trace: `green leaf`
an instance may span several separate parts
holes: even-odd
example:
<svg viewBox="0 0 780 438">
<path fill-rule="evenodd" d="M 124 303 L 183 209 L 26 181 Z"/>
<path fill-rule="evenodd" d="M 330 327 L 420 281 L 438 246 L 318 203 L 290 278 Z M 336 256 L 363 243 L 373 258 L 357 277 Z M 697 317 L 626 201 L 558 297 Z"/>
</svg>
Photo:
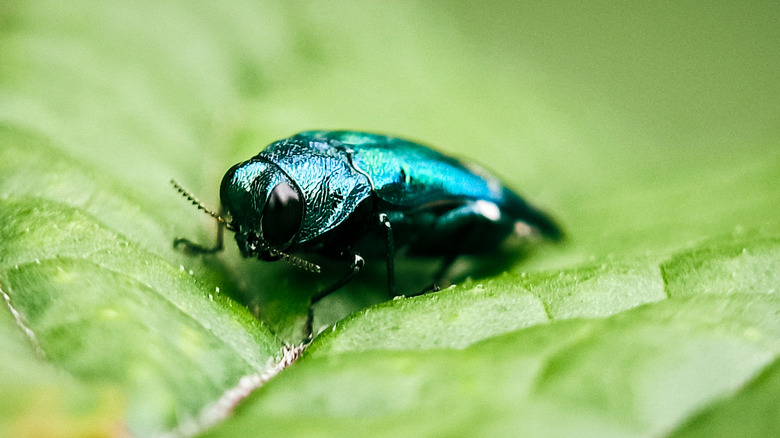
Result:
<svg viewBox="0 0 780 438">
<path fill-rule="evenodd" d="M 780 362 L 776 360 L 763 373 L 757 376 L 737 393 L 713 404 L 694 417 L 669 436 L 692 437 L 701 437 L 718 435 L 725 436 L 771 436 L 778 430 L 777 401 L 776 393 L 780 388 Z"/>
<path fill-rule="evenodd" d="M 0 357 L 0 379 L 3 396 L 0 400 L 0 425 L 5 436 L 67 436 L 108 435 L 117 429 L 116 420 L 122 416 L 124 404 L 120 393 L 109 388 L 90 385 L 79 381 L 56 367 L 41 360 L 10 312 L 0 312 L 0 329 L 4 335 L 0 337 L 0 347 L 4 353 Z"/>
<path fill-rule="evenodd" d="M 644 304 L 662 300 L 666 297 L 660 272 L 657 267 L 647 266 L 615 266 L 586 267 L 554 273 L 542 273 L 530 275 L 505 275 L 476 285 L 471 282 L 438 293 L 384 303 L 349 318 L 333 327 L 333 333 L 324 334 L 310 349 L 309 353 L 324 354 L 375 349 L 402 350 L 418 350 L 438 348 L 462 348 L 484 339 L 558 319 L 605 317 Z"/>
<path fill-rule="evenodd" d="M 703 260 L 700 251 L 676 255 L 665 267 L 667 286 L 654 287 L 662 296 L 650 295 L 637 301 L 632 309 L 594 317 L 587 312 L 614 301 L 609 295 L 621 296 L 617 291 L 640 283 L 635 276 L 622 284 L 608 271 L 599 276 L 602 302 L 592 299 L 593 289 L 561 281 L 547 297 L 581 302 L 582 314 L 561 314 L 548 318 L 543 311 L 527 316 L 517 303 L 498 302 L 494 294 L 478 310 L 472 301 L 474 294 L 485 295 L 482 285 L 454 289 L 432 296 L 388 303 L 351 318 L 315 342 L 302 362 L 270 383 L 212 436 L 227 436 L 259 426 L 274 433 L 305 434 L 315 429 L 324 436 L 340 433 L 354 436 L 367 429 L 383 437 L 398 434 L 458 434 L 462 436 L 508 434 L 569 436 L 576 435 L 657 435 L 667 433 L 689 421 L 706 423 L 716 435 L 722 430 L 738 430 L 716 414 L 725 410 L 745 410 L 719 401 L 741 390 L 750 391 L 748 402 L 737 398 L 735 403 L 778 407 L 776 395 L 766 390 L 757 395 L 752 388 L 765 367 L 772 367 L 780 350 L 780 300 L 775 291 L 776 280 L 747 287 L 738 281 L 720 282 L 707 293 L 663 294 L 691 277 L 708 276 L 700 269 L 690 269 L 690 263 Z M 745 253 L 764 252 L 764 256 L 743 261 L 743 252 L 731 248 L 706 250 L 709 265 L 743 266 L 734 272 L 737 277 L 780 263 L 780 245 L 773 241 L 746 248 Z M 766 416 L 750 414 L 756 437 L 776 423 L 775 409 L 765 409 Z M 497 335 L 492 319 L 507 312 L 525 321 L 505 326 L 505 335 Z M 711 403 L 716 413 L 697 414 Z M 468 314 L 481 310 L 482 324 Z M 698 432 L 692 427 L 676 431 L 681 434 Z"/>
<path fill-rule="evenodd" d="M 678 4 L 545 4 L 464 1 L 346 4 L 322 1 L 58 2 L 11 2 L 0 9 L 0 351 L 0 436 L 173 435 L 396 436 L 660 436 L 769 436 L 778 428 L 779 394 L 780 175 L 777 5 L 725 2 L 707 6 Z M 216 225 L 172 190 L 168 180 L 175 178 L 212 208 L 218 208 L 218 184 L 225 170 L 272 141 L 306 129 L 356 129 L 396 134 L 431 144 L 446 153 L 477 160 L 564 224 L 567 240 L 461 262 L 451 275 L 456 285 L 435 294 L 386 301 L 382 263 L 370 263 L 359 278 L 317 304 L 315 321 L 324 329 L 299 362 L 241 401 L 270 375 L 290 344 L 300 342 L 309 297 L 344 268 L 327 265 L 323 277 L 240 257 L 230 238 L 225 253 L 193 258 L 173 250 L 176 236 L 211 243 Z M 436 267 L 399 259 L 401 291 L 416 293 Z"/>
<path fill-rule="evenodd" d="M 11 256 L 0 258 L 0 280 L 9 310 L 18 315 L 17 321 L 46 359 L 83 381 L 118 387 L 127 398 L 127 421 L 134 432 L 146 434 L 171 428 L 184 419 L 196 417 L 206 404 L 218 398 L 244 375 L 262 372 L 281 347 L 276 340 L 236 304 L 216 293 L 205 293 L 203 286 L 190 275 L 125 240 L 75 209 L 41 199 L 0 201 L 1 220 L 0 237 Z"/>
</svg>

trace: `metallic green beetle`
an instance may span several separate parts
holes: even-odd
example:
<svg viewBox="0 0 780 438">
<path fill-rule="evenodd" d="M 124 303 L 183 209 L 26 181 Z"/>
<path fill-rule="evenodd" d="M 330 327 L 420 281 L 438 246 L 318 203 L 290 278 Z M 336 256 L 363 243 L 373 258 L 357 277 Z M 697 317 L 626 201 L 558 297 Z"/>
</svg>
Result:
<svg viewBox="0 0 780 438">
<path fill-rule="evenodd" d="M 220 221 L 220 237 L 215 248 L 205 248 L 184 239 L 176 239 L 175 244 L 193 252 L 210 252 L 222 249 L 222 228 L 232 231 L 243 256 L 269 261 L 282 259 L 310 271 L 319 272 L 320 267 L 304 258 L 306 254 L 317 253 L 343 260 L 349 265 L 345 274 L 335 283 L 312 297 L 312 304 L 347 283 L 365 264 L 363 257 L 384 256 L 387 269 L 387 289 L 394 295 L 394 262 L 396 249 L 406 248 L 408 254 L 441 257 L 443 262 L 434 282 L 439 280 L 459 255 L 494 251 L 508 236 L 519 231 L 535 230 L 541 235 L 555 239 L 561 236 L 561 230 L 548 215 L 531 206 L 482 168 L 443 155 L 427 147 L 399 138 L 354 131 L 307 131 L 273 143 L 257 155 L 230 168 L 222 180 L 220 192 L 223 214 L 218 215 L 198 205 Z M 177 185 L 181 192 L 196 201 Z M 311 323 L 311 309 L 307 329 Z"/>
</svg>

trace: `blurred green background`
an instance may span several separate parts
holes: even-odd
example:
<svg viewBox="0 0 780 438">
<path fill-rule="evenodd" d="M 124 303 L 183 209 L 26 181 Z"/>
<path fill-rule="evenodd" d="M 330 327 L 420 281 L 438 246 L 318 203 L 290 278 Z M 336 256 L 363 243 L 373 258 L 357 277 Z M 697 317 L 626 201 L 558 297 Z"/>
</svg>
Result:
<svg viewBox="0 0 780 438">
<path fill-rule="evenodd" d="M 109 265 L 120 272 L 133 261 L 152 260 L 153 270 L 136 269 L 126 290 L 138 291 L 148 286 L 156 300 L 171 290 L 184 290 L 178 309 L 209 331 L 217 316 L 234 322 L 264 346 L 246 367 L 228 370 L 208 393 L 179 413 L 181 397 L 156 394 L 135 374 L 130 405 L 147 397 L 164 401 L 130 415 L 131 430 L 143 434 L 176 426 L 242 375 L 256 370 L 286 341 L 296 341 L 314 278 L 291 278 L 292 270 L 241 260 L 234 247 L 218 258 L 190 259 L 172 250 L 171 239 L 184 235 L 206 242 L 213 238 L 213 222 L 186 204 L 167 183 L 175 177 L 210 206 L 218 205 L 218 184 L 226 168 L 251 156 L 272 141 L 307 129 L 355 129 L 399 135 L 424 142 L 452 155 L 476 160 L 561 221 L 569 239 L 563 244 L 541 246 L 506 269 L 515 274 L 497 283 L 518 285 L 521 274 L 551 275 L 594 266 L 624 266 L 641 273 L 681 252 L 727 243 L 751 246 L 780 236 L 777 208 L 780 203 L 780 5 L 776 2 L 558 2 L 448 1 L 412 2 L 254 1 L 0 2 L 0 194 L 5 212 L 0 247 L 0 283 L 9 302 L 60 290 L 54 273 L 71 265 L 58 260 L 70 251 L 100 268 L 78 268 L 92 288 L 61 286 L 110 296 L 117 281 L 100 272 Z M 106 380 L 121 388 L 126 375 L 105 379 L 108 367 L 87 372 L 55 353 L 42 361 L 31 351 L 10 314 L 3 317 L 8 346 L 46 370 L 25 379 L 50 391 L 62 368 L 89 395 L 124 401 L 125 391 L 88 386 Z M 322 304 L 322 321 L 329 324 L 384 298 L 368 276 Z M 216 311 L 191 298 L 193 290 L 207 296 L 215 288 L 246 301 L 263 323 L 251 322 L 248 313 L 225 297 Z M 52 269 L 15 275 L 13 269 L 47 256 Z M 24 361 L 5 358 L 3 383 L 13 381 Z M 56 409 L 47 406 L 5 415 L 4 420 L 18 426 L 25 413 Z M 22 322 L 49 328 L 51 315 L 39 320 L 22 310 Z M 776 257 L 762 260 L 760 275 L 774 277 Z M 69 339 L 55 347 L 89 362 L 94 356 L 79 357 Z M 129 344 L 142 349 L 146 331 L 128 336 Z M 646 287 L 636 282 L 616 285 L 613 292 Z M 119 241 L 130 245 L 131 254 L 111 249 Z M 154 376 L 165 366 L 156 363 L 145 371 Z M 13 394 L 36 394 L 24 385 Z M 663 430 L 636 426 L 632 433 Z M 103 230 L 98 238 L 89 230 L 93 225 Z M 68 237 L 81 236 L 71 250 Z M 58 235 L 52 223 L 69 230 Z M 45 305 L 31 299 L 30 310 Z M 48 351 L 46 334 L 38 342 Z M 160 322 L 171 317 L 163 307 Z"/>
</svg>

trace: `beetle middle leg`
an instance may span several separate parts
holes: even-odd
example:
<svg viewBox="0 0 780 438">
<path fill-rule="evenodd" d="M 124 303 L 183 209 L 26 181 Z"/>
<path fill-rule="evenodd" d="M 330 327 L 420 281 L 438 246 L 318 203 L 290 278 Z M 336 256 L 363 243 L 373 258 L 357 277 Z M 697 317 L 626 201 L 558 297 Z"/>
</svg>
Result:
<svg viewBox="0 0 780 438">
<path fill-rule="evenodd" d="M 353 253 L 348 253 L 351 258 L 350 268 L 340 279 L 330 286 L 317 293 L 311 297 L 308 308 L 307 318 L 305 326 L 305 334 L 307 339 L 313 339 L 313 319 L 314 315 L 312 307 L 322 299 L 340 288 L 350 281 L 365 265 L 365 261 L 359 254 Z"/>
<path fill-rule="evenodd" d="M 460 254 L 458 253 L 453 253 L 447 255 L 443 258 L 438 270 L 434 276 L 432 284 L 427 287 L 418 293 L 417 295 L 421 295 L 427 293 L 440 291 L 441 289 L 440 285 L 443 279 L 456 260 Z"/>
<path fill-rule="evenodd" d="M 380 224 L 384 227 L 386 235 L 386 262 L 387 288 L 388 294 L 391 298 L 395 296 L 395 271 L 394 267 L 395 255 L 395 251 L 394 236 L 391 222 L 386 214 L 380 213 L 378 217 Z"/>
<path fill-rule="evenodd" d="M 452 266 L 459 255 L 461 255 L 457 253 L 447 255 L 443 258 L 439 268 L 434 276 L 432 283 L 423 289 L 416 293 L 406 295 L 410 297 L 422 295 L 428 293 L 437 292 L 441 290 L 440 284 L 447 272 Z"/>
<path fill-rule="evenodd" d="M 417 295 L 440 290 L 439 285 L 449 270 L 460 255 L 483 252 L 495 246 L 511 232 L 513 224 L 493 215 L 493 211 L 478 202 L 469 202 L 450 211 L 438 219 L 437 223 L 429 233 L 429 238 L 425 240 L 422 250 L 428 251 L 426 255 L 438 255 L 442 256 L 441 265 L 434 276 L 432 284 L 421 291 Z M 441 251 L 437 254 L 430 252 L 431 248 L 437 248 Z"/>
</svg>

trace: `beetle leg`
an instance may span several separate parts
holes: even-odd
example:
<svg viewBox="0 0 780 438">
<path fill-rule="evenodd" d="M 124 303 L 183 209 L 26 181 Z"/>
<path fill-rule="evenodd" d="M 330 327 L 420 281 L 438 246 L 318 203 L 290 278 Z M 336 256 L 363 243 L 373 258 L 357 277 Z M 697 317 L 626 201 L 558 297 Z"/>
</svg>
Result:
<svg viewBox="0 0 780 438">
<path fill-rule="evenodd" d="M 394 264 L 395 255 L 394 238 L 392 226 L 387 215 L 381 212 L 378 216 L 380 223 L 384 226 L 386 234 L 386 261 L 387 283 L 387 289 L 390 297 L 395 297 L 395 287 Z"/>
<path fill-rule="evenodd" d="M 451 211 L 442 217 L 434 230 L 434 234 L 442 236 L 457 236 L 457 239 L 451 239 L 452 243 L 448 245 L 440 266 L 433 279 L 433 283 L 417 295 L 440 290 L 439 285 L 446 274 L 460 255 L 469 252 L 469 248 L 477 247 L 485 240 L 490 241 L 497 238 L 503 239 L 504 235 L 491 231 L 500 218 L 500 212 L 495 204 L 484 201 L 468 202 L 462 206 Z M 449 239 L 442 238 L 440 243 L 449 244 Z M 511 230 L 507 228 L 507 233 Z"/>
<path fill-rule="evenodd" d="M 305 328 L 305 334 L 308 340 L 313 338 L 313 306 L 326 296 L 339 289 L 347 283 L 364 267 L 365 263 L 364 259 L 359 255 L 355 253 L 350 253 L 352 259 L 349 270 L 336 282 L 332 285 L 312 296 L 310 300 Z"/>
<path fill-rule="evenodd" d="M 217 232 L 217 239 L 213 247 L 207 247 L 193 242 L 187 239 L 181 238 L 175 238 L 173 245 L 177 250 L 180 246 L 183 251 L 189 254 L 212 254 L 223 249 L 225 223 L 218 221 L 217 224 L 218 227 Z"/>
<path fill-rule="evenodd" d="M 455 253 L 445 256 L 442 260 L 442 262 L 437 272 L 434 276 L 433 283 L 419 292 L 415 294 L 407 295 L 410 296 L 416 296 L 426 294 L 426 293 L 437 292 L 441 290 L 440 283 L 443 278 L 451 266 L 452 266 L 459 255 L 460 254 Z"/>
<path fill-rule="evenodd" d="M 444 257 L 437 273 L 435 274 L 432 287 L 433 291 L 441 290 L 438 285 L 442 280 L 448 271 L 452 266 L 457 258 L 461 254 L 457 253 L 453 253 Z"/>
</svg>

